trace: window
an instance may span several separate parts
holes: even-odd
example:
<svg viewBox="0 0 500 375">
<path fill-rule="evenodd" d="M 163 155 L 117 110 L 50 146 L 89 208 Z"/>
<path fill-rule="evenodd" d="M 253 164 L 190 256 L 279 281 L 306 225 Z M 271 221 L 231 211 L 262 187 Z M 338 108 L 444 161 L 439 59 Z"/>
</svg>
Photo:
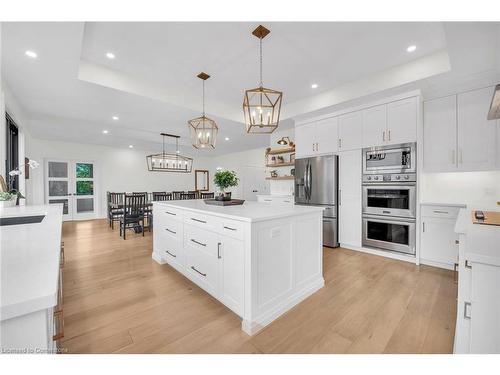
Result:
<svg viewBox="0 0 500 375">
<path fill-rule="evenodd" d="M 19 190 L 19 181 L 18 176 L 9 176 L 9 172 L 19 167 L 19 158 L 18 131 L 18 127 L 10 116 L 6 112 L 6 128 L 7 132 L 6 139 L 7 143 L 6 148 L 6 182 L 9 188 Z"/>
</svg>

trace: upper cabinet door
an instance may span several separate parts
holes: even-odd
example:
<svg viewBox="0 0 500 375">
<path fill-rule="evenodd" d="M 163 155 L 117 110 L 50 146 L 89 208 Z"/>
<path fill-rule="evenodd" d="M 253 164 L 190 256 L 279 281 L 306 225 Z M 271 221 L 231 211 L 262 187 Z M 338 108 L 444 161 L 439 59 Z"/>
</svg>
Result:
<svg viewBox="0 0 500 375">
<path fill-rule="evenodd" d="M 493 93 L 493 88 L 485 88 L 464 93 L 458 95 L 458 168 L 466 171 L 494 169 L 496 162 L 496 134 L 497 130 L 496 121 L 488 121 L 487 117 Z"/>
<path fill-rule="evenodd" d="M 457 114 L 456 95 L 446 97 L 424 102 L 423 148 L 424 152 L 423 157 L 423 167 L 426 172 L 433 172 L 456 171 L 457 165 L 457 154 L 456 150 L 457 134 Z"/>
<path fill-rule="evenodd" d="M 316 147 L 315 143 L 316 125 L 315 123 L 309 123 L 311 124 L 302 125 L 295 128 L 295 138 L 296 158 L 300 158 L 310 156 L 315 154 Z"/>
<path fill-rule="evenodd" d="M 362 131 L 363 135 L 362 139 L 363 141 L 363 147 L 367 147 L 380 146 L 384 144 L 387 138 L 387 105 L 384 104 L 366 109 L 362 111 L 363 117 Z"/>
<path fill-rule="evenodd" d="M 333 153 L 338 151 L 338 118 L 334 117 L 321 120 L 316 123 L 316 135 L 315 144 L 316 154 L 320 154 Z"/>
<path fill-rule="evenodd" d="M 358 149 L 362 148 L 363 146 L 362 140 L 363 136 L 363 115 L 362 111 L 358 111 L 343 115 L 338 117 L 338 147 L 339 151 L 344 151 Z"/>
<path fill-rule="evenodd" d="M 417 111 L 417 97 L 412 97 L 406 99 L 400 100 L 387 104 L 387 129 L 386 140 L 387 144 L 397 144 L 401 143 L 414 142 L 416 141 Z"/>
</svg>

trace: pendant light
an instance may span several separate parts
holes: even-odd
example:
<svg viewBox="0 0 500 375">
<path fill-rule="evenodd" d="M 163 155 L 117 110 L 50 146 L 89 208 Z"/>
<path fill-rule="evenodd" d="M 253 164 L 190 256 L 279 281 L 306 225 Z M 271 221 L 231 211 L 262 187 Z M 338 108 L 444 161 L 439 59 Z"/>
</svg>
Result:
<svg viewBox="0 0 500 375">
<path fill-rule="evenodd" d="M 149 155 L 146 158 L 149 171 L 160 172 L 167 172 L 190 173 L 192 168 L 193 159 L 185 156 L 180 155 L 178 141 L 181 136 L 164 133 L 161 133 L 162 139 L 162 153 Z M 175 154 L 165 152 L 165 137 L 170 137 L 176 139 L 176 150 Z"/>
<path fill-rule="evenodd" d="M 263 87 L 262 72 L 262 39 L 266 37 L 271 31 L 260 25 L 251 33 L 259 39 L 260 43 L 260 84 L 258 88 L 247 90 L 245 92 L 243 103 L 243 109 L 245 118 L 246 132 L 250 134 L 270 134 L 278 127 L 282 98 L 282 92 Z"/>
<path fill-rule="evenodd" d="M 198 149 L 201 148 L 215 148 L 216 138 L 218 131 L 218 127 L 214 120 L 208 118 L 205 114 L 205 81 L 211 76 L 206 73 L 202 72 L 196 76 L 201 79 L 203 83 L 203 112 L 202 116 L 188 121 L 188 125 L 189 127 L 193 146 Z"/>
</svg>

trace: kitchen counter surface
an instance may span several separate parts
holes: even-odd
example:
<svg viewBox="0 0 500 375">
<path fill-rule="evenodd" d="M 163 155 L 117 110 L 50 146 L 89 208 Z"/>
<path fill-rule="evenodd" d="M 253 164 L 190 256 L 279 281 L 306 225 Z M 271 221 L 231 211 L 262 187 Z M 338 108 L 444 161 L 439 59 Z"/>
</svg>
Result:
<svg viewBox="0 0 500 375">
<path fill-rule="evenodd" d="M 160 206 L 167 206 L 184 209 L 196 212 L 204 213 L 236 220 L 250 222 L 255 222 L 313 213 L 321 213 L 324 208 L 317 207 L 290 205 L 271 205 L 264 203 L 252 201 L 245 201 L 243 205 L 231 206 L 223 206 L 207 205 L 202 199 L 197 200 L 170 201 L 156 202 L 153 203 Z"/>
<path fill-rule="evenodd" d="M 262 197 L 279 198 L 291 198 L 295 197 L 291 194 L 257 194 L 257 197 Z"/>
<path fill-rule="evenodd" d="M 477 262 L 500 266 L 500 226 L 475 224 L 472 221 L 471 212 L 475 210 L 490 211 L 500 211 L 500 208 L 476 208 L 472 209 L 461 209 L 458 216 L 455 226 L 455 232 L 457 233 L 466 235 L 466 251 L 465 255 L 466 259 Z"/>
<path fill-rule="evenodd" d="M 62 215 L 63 205 L 19 206 L 0 210 L 0 217 L 6 217 L 36 215 L 46 215 L 42 222 L 33 224 L 12 225 L 0 227 L 1 285 L 1 321 L 55 306 L 57 303 L 57 299 L 62 221 Z"/>
</svg>

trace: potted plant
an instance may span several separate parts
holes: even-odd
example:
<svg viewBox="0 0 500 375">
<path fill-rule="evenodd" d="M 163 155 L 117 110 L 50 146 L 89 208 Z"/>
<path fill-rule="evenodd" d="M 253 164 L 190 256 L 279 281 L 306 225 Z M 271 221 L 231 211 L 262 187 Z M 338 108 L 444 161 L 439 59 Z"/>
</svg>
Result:
<svg viewBox="0 0 500 375">
<path fill-rule="evenodd" d="M 0 192 L 0 208 L 12 207 L 16 205 L 18 197 L 19 198 L 24 200 L 24 196 L 19 192 L 15 190 L 12 190 L 8 192 Z"/>
<path fill-rule="evenodd" d="M 219 200 L 231 200 L 231 192 L 225 192 L 226 188 L 234 187 L 238 185 L 239 180 L 234 171 L 222 170 L 218 170 L 214 176 L 214 183 L 219 189 L 220 194 L 214 199 Z"/>
</svg>

